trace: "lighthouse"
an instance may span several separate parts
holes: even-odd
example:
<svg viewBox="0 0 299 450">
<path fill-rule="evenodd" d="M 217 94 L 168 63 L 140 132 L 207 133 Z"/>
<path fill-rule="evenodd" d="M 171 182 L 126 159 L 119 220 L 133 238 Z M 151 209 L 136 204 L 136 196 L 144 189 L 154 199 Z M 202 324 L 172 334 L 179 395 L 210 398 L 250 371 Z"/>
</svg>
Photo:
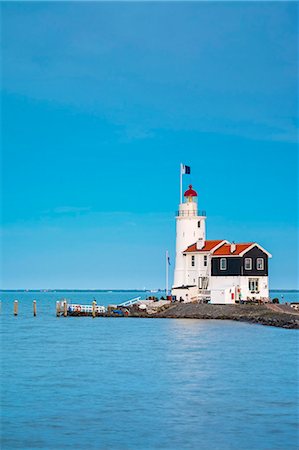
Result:
<svg viewBox="0 0 299 450">
<path fill-rule="evenodd" d="M 229 304 L 247 301 L 269 301 L 268 259 L 272 257 L 269 252 L 256 242 L 248 242 L 237 243 L 222 239 L 206 240 L 206 212 L 198 210 L 198 195 L 191 184 L 183 195 L 182 184 L 182 175 L 190 173 L 190 166 L 181 165 L 180 178 L 180 200 L 179 209 L 176 215 L 176 251 L 174 275 L 174 281 L 171 292 L 174 299 L 185 302 L 198 302 L 220 304 Z"/>
<path fill-rule="evenodd" d="M 185 286 L 189 284 L 189 280 L 186 277 L 186 254 L 183 253 L 186 248 L 195 243 L 197 248 L 200 249 L 204 247 L 206 236 L 205 226 L 206 216 L 205 211 L 198 211 L 198 197 L 197 192 L 193 189 L 192 185 L 189 185 L 189 189 L 184 194 L 184 199 L 179 205 L 179 209 L 176 216 L 176 252 L 174 278 L 174 287 Z"/>
</svg>

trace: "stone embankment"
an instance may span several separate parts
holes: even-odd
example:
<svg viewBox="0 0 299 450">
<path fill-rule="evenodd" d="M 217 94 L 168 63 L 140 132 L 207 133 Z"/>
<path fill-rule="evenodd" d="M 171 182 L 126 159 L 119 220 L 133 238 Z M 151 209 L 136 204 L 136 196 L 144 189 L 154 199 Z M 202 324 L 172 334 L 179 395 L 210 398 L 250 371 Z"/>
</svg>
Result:
<svg viewBox="0 0 299 450">
<path fill-rule="evenodd" d="M 202 319 L 232 320 L 257 324 L 279 327 L 290 329 L 299 329 L 299 312 L 286 305 L 276 305 L 272 304 L 256 305 L 218 305 L 191 303 L 179 303 L 171 305 L 162 311 L 159 311 L 150 317 L 165 318 L 179 318 Z"/>
</svg>

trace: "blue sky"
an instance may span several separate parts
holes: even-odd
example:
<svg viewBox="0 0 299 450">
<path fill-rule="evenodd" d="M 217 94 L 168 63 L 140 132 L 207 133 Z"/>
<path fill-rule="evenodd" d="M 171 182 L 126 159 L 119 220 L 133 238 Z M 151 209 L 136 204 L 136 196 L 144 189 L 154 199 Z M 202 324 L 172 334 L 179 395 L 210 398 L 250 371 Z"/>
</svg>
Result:
<svg viewBox="0 0 299 450">
<path fill-rule="evenodd" d="M 298 5 L 284 2 L 222 3 L 54 3 L 2 3 L 2 155 L 3 167 L 2 223 L 3 255 L 2 288 L 123 288 L 164 287 L 164 250 L 169 249 L 173 266 L 175 231 L 174 215 L 179 197 L 179 163 L 184 162 L 192 167 L 192 176 L 185 176 L 185 186 L 191 181 L 199 194 L 199 206 L 208 212 L 208 239 L 219 238 L 243 242 L 256 240 L 274 255 L 270 266 L 271 288 L 298 288 L 298 227 L 297 72 Z"/>
</svg>

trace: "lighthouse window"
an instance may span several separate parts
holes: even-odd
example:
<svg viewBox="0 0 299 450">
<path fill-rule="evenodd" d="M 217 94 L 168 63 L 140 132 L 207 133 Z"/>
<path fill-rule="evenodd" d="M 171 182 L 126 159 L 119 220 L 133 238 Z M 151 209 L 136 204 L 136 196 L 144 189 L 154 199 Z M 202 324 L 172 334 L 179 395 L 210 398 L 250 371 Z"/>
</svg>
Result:
<svg viewBox="0 0 299 450">
<path fill-rule="evenodd" d="M 207 255 L 204 255 L 204 265 L 206 268 L 207 264 Z"/>
<path fill-rule="evenodd" d="M 252 258 L 245 258 L 245 270 L 252 270 Z"/>
<path fill-rule="evenodd" d="M 257 270 L 264 270 L 264 259 L 262 258 L 257 258 Z"/>
<path fill-rule="evenodd" d="M 227 262 L 226 258 L 220 258 L 220 270 L 226 270 L 227 268 Z"/>
<path fill-rule="evenodd" d="M 193 254 L 191 257 L 191 266 L 194 267 L 195 265 L 195 257 Z"/>
<path fill-rule="evenodd" d="M 201 224 L 200 220 L 199 222 L 198 220 L 198 228 L 200 228 Z"/>
</svg>

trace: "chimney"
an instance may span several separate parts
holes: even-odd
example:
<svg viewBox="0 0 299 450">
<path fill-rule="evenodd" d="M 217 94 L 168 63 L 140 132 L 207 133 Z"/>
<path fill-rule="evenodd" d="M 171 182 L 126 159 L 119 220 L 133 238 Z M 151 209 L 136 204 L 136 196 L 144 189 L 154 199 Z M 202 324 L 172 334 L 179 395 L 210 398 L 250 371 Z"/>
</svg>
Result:
<svg viewBox="0 0 299 450">
<path fill-rule="evenodd" d="M 196 246 L 197 250 L 201 250 L 204 246 L 204 242 L 203 238 L 199 238 L 196 244 Z"/>
<path fill-rule="evenodd" d="M 234 241 L 233 241 L 230 246 L 230 252 L 233 253 L 234 253 L 236 249 L 236 245 Z"/>
</svg>

